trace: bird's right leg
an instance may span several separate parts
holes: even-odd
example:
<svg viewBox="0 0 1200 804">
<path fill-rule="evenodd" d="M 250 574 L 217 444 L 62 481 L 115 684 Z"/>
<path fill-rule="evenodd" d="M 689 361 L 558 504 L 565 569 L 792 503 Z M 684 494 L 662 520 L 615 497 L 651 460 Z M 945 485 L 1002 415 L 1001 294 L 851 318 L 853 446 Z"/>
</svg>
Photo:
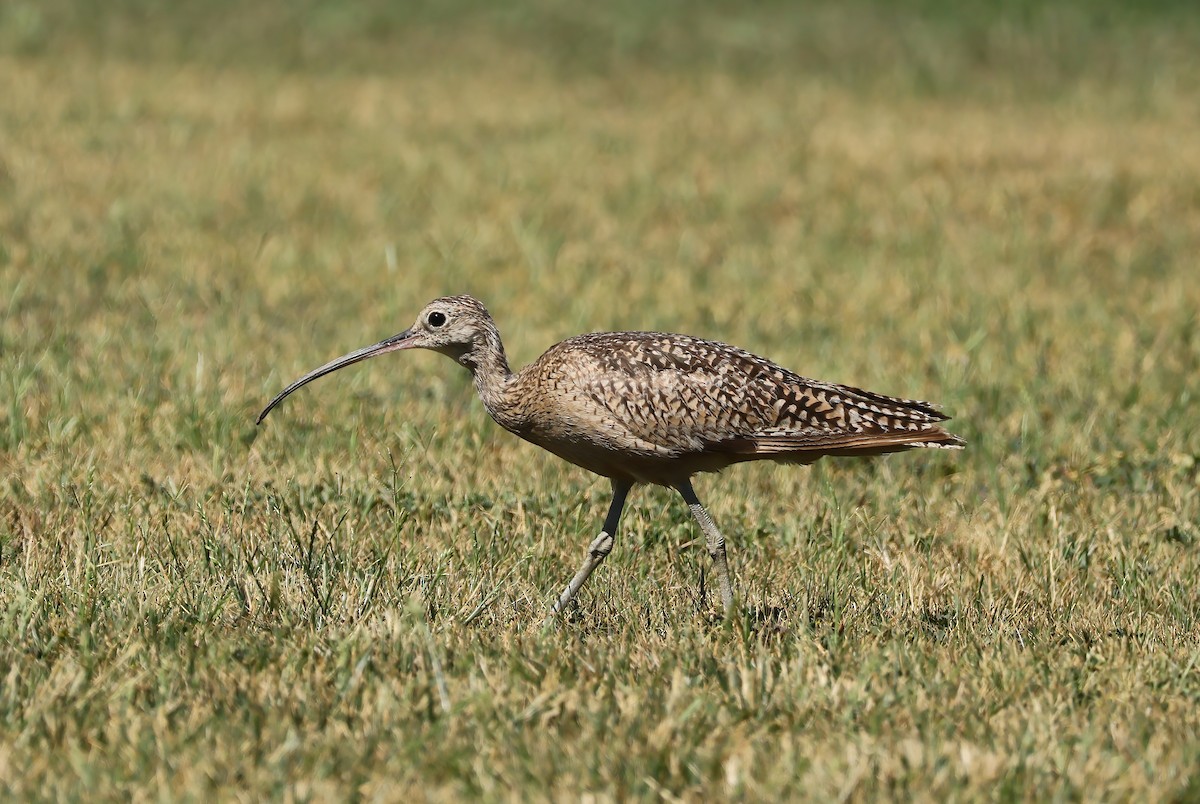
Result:
<svg viewBox="0 0 1200 804">
<path fill-rule="evenodd" d="M 705 534 L 708 550 L 716 568 L 721 594 L 724 613 L 727 619 L 732 615 L 734 608 L 734 598 L 728 568 L 725 539 L 697 497 L 689 480 L 686 479 L 676 487 L 688 505 L 691 512 Z"/>
<path fill-rule="evenodd" d="M 601 532 L 590 545 L 583 564 L 562 593 L 552 609 L 551 617 L 547 624 L 552 623 L 555 617 L 570 603 L 591 574 L 607 556 L 613 548 L 616 531 L 631 484 L 624 480 L 612 480 L 613 498 Z"/>
</svg>

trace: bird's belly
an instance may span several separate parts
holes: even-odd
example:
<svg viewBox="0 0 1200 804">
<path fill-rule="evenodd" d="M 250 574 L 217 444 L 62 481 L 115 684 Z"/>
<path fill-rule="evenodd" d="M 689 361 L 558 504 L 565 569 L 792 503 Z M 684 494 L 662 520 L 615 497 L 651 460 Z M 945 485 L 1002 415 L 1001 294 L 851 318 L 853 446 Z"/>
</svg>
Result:
<svg viewBox="0 0 1200 804">
<path fill-rule="evenodd" d="M 697 472 L 719 471 L 736 460 L 731 456 L 709 453 L 681 453 L 644 444 L 630 445 L 617 435 L 611 438 L 597 437 L 595 432 L 579 433 L 560 427 L 548 432 L 541 428 L 533 427 L 523 431 L 514 431 L 518 436 L 550 452 L 560 458 L 604 477 L 673 487 Z"/>
</svg>

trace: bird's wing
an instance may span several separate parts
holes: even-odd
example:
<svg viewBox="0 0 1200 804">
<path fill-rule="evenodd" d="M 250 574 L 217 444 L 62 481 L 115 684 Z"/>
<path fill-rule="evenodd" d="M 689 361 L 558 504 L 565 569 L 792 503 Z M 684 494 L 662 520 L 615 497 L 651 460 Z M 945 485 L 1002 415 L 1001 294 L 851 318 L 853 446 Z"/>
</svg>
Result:
<svg viewBox="0 0 1200 804">
<path fill-rule="evenodd" d="M 945 430 L 940 424 L 948 418 L 927 402 L 889 397 L 848 386 L 822 383 L 792 375 L 781 382 L 773 381 L 754 391 L 759 394 L 773 396 L 775 400 L 770 405 L 774 421 L 724 440 L 719 447 L 738 454 L 778 455 L 789 453 L 817 452 L 829 454 L 867 454 L 919 447 L 959 448 L 964 441 Z"/>
<path fill-rule="evenodd" d="M 630 438 L 674 455 L 710 451 L 765 457 L 804 453 L 835 454 L 866 454 L 925 446 L 959 447 L 963 442 L 938 425 L 948 418 L 927 402 L 885 396 L 856 388 L 809 380 L 749 352 L 724 344 L 684 336 L 655 333 L 613 333 L 594 344 L 594 370 L 583 380 L 584 395 Z"/>
</svg>

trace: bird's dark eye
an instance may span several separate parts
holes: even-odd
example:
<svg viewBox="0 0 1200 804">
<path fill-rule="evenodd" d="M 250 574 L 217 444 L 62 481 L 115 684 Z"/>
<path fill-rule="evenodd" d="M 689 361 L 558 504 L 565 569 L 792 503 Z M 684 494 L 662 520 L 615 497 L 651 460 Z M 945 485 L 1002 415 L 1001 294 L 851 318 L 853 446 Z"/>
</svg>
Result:
<svg viewBox="0 0 1200 804">
<path fill-rule="evenodd" d="M 430 313 L 427 320 L 430 325 L 434 327 L 442 327 L 446 322 L 447 318 L 445 314 L 439 311 L 435 311 Z"/>
</svg>

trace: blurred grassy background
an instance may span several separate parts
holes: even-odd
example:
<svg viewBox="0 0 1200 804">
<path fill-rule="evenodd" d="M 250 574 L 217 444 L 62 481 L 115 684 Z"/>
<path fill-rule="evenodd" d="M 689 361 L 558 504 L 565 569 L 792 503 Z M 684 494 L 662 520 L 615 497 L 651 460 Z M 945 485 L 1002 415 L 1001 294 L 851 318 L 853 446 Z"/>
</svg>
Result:
<svg viewBox="0 0 1200 804">
<path fill-rule="evenodd" d="M 46 2 L 0 5 L 0 790 L 13 797 L 369 797 L 870 798 L 883 796 L 1186 799 L 1196 792 L 1198 508 L 1195 384 L 1199 371 L 1200 17 L 1189 3 L 512 3 Z M 805 374 L 943 402 L 972 446 L 966 453 L 790 468 L 749 465 L 697 483 L 726 534 L 747 613 L 729 629 L 713 624 L 704 552 L 679 501 L 657 489 L 636 493 L 614 553 L 583 594 L 579 618 L 553 635 L 528 632 L 578 562 L 604 513 L 607 486 L 505 435 L 486 418 L 463 372 L 436 355 L 407 355 L 350 370 L 298 394 L 261 429 L 252 416 L 286 382 L 329 358 L 403 329 L 432 296 L 471 291 L 491 306 L 516 366 L 577 331 L 632 328 L 684 331 L 738 343 Z"/>
<path fill-rule="evenodd" d="M 186 0 L 168 5 L 142 0 L 115 0 L 111 3 L 47 0 L 9 3 L 4 12 L 5 45 L 14 52 L 42 56 L 66 52 L 115 57 L 140 63 L 180 62 L 271 71 L 313 71 L 325 74 L 396 74 L 451 64 L 468 71 L 492 63 L 496 48 L 533 57 L 562 74 L 603 75 L 628 71 L 720 72 L 748 76 L 789 72 L 861 87 L 870 86 L 932 94 L 1010 92 L 1061 95 L 1084 85 L 1135 91 L 1150 89 L 1166 80 L 1187 82 L 1195 89 L 1193 42 L 1198 25 L 1193 4 L 1182 0 L 1069 2 L 902 0 L 898 2 L 690 2 L 670 0 L 648 3 L 625 0 L 588 7 L 562 0 L 532 0 L 502 5 L 463 0 L 405 2 L 313 0 L 260 4 L 251 9 L 231 0 Z"/>
</svg>

